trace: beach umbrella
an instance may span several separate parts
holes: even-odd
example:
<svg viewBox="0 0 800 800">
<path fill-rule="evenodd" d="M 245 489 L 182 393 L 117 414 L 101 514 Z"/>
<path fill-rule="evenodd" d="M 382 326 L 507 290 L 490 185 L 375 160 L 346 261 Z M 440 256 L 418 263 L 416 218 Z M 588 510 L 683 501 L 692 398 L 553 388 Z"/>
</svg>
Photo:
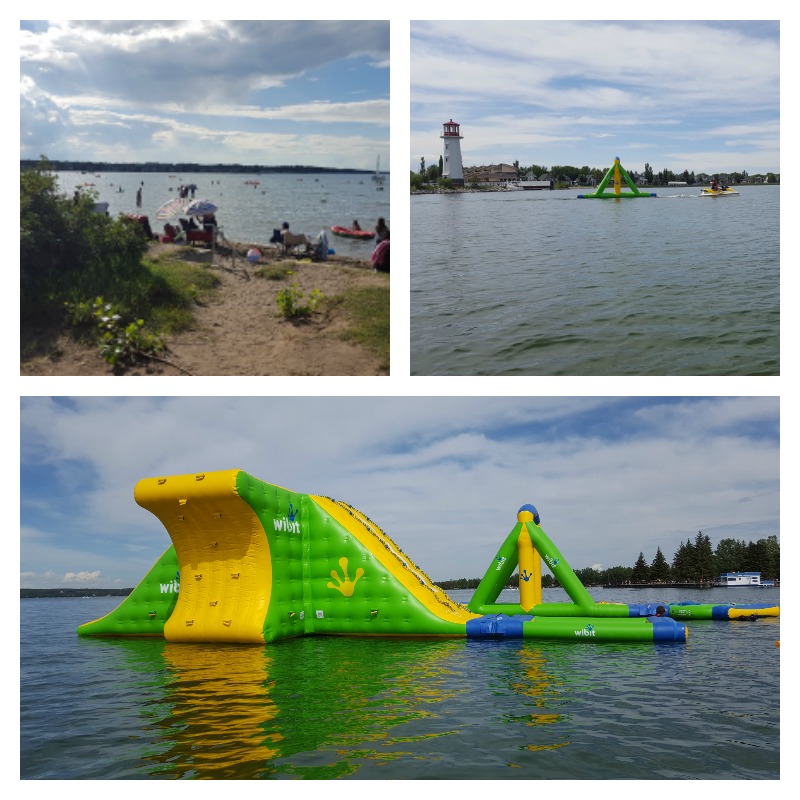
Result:
<svg viewBox="0 0 800 800">
<path fill-rule="evenodd" d="M 214 214 L 218 211 L 218 206 L 211 201 L 204 199 L 199 199 L 190 202 L 190 203 L 185 209 L 185 213 L 190 216 L 200 216 Z"/>
<path fill-rule="evenodd" d="M 156 218 L 164 220 L 177 216 L 183 213 L 187 202 L 185 198 L 175 197 L 160 207 L 156 214 Z"/>
</svg>

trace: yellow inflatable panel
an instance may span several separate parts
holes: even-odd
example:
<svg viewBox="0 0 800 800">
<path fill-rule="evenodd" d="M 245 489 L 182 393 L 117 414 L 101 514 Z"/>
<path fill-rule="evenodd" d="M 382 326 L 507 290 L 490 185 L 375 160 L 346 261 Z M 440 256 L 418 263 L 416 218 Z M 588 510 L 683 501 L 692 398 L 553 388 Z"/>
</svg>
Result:
<svg viewBox="0 0 800 800">
<path fill-rule="evenodd" d="M 163 628 L 167 641 L 182 642 L 216 641 L 264 643 L 264 618 L 269 606 L 272 583 L 272 571 L 268 540 L 253 509 L 238 496 L 236 485 L 237 469 L 217 472 L 146 479 L 136 485 L 134 495 L 136 502 L 161 520 L 174 543 L 180 571 L 180 591 L 175 609 Z"/>
</svg>

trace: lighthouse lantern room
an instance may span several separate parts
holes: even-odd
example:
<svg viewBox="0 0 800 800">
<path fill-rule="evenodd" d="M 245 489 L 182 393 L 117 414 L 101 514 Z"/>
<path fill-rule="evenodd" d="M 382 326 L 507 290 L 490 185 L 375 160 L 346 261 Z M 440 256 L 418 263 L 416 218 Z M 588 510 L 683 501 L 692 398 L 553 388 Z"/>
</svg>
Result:
<svg viewBox="0 0 800 800">
<path fill-rule="evenodd" d="M 454 185 L 464 185 L 462 159 L 460 147 L 460 141 L 463 137 L 460 133 L 460 125 L 451 119 L 443 124 L 443 132 L 441 136 L 443 143 L 443 164 L 442 175 L 449 178 Z"/>
</svg>

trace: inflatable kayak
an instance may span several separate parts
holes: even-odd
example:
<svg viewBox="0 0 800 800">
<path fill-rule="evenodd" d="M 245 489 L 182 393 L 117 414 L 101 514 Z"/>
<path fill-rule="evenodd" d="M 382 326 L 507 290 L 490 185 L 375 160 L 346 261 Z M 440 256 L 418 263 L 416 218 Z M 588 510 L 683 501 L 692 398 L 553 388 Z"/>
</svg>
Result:
<svg viewBox="0 0 800 800">
<path fill-rule="evenodd" d="M 709 196 L 713 197 L 726 196 L 730 196 L 739 195 L 738 191 L 726 187 L 722 189 L 716 190 L 708 188 L 703 188 L 701 196 Z"/>
<path fill-rule="evenodd" d="M 357 239 L 368 240 L 374 239 L 375 231 L 367 231 L 359 229 L 346 228 L 341 226 L 332 226 L 331 229 L 332 233 L 339 236 Z"/>
</svg>

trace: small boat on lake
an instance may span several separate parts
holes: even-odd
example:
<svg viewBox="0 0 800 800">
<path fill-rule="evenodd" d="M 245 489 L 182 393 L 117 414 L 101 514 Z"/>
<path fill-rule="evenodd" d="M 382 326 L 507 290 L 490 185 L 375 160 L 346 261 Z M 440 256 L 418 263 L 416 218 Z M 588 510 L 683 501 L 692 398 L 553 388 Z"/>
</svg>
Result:
<svg viewBox="0 0 800 800">
<path fill-rule="evenodd" d="M 331 226 L 331 232 L 335 235 L 348 238 L 364 240 L 372 240 L 375 236 L 375 231 L 368 231 L 340 226 Z"/>
</svg>

